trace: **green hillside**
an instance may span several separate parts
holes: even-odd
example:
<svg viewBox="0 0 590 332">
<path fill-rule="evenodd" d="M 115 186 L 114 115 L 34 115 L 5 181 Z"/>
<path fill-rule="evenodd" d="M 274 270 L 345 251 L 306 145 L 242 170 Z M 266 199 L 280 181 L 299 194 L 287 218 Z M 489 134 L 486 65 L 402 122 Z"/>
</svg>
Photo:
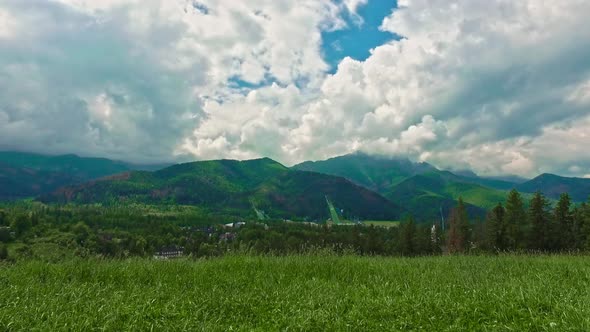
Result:
<svg viewBox="0 0 590 332">
<path fill-rule="evenodd" d="M 327 219 L 326 194 L 333 201 L 335 206 L 346 211 L 350 215 L 361 219 L 382 220 L 397 220 L 401 212 L 397 206 L 378 194 L 342 178 L 316 173 L 291 170 L 268 158 L 245 161 L 223 160 L 198 162 L 176 165 L 156 172 L 136 171 L 127 173 L 77 186 L 63 188 L 51 194 L 40 197 L 43 202 L 61 202 L 117 204 L 125 202 L 156 204 L 176 204 L 200 206 L 212 213 L 221 213 L 244 217 L 255 217 L 254 205 L 272 218 L 304 218 L 321 221 Z"/>
<path fill-rule="evenodd" d="M 501 180 L 481 178 L 474 175 L 470 176 L 460 176 L 447 171 L 441 171 L 426 163 L 414 163 L 406 159 L 391 159 L 375 157 L 362 154 L 353 154 L 316 162 L 307 162 L 294 166 L 294 169 L 302 169 L 344 177 L 356 183 L 378 192 L 400 206 L 420 220 L 429 220 L 435 218 L 440 218 L 441 208 L 445 217 L 456 202 L 459 197 L 463 197 L 472 216 L 483 216 L 486 210 L 505 200 L 505 191 L 500 189 L 508 189 L 514 187 L 513 183 Z"/>
<path fill-rule="evenodd" d="M 486 210 L 505 200 L 506 194 L 504 191 L 497 190 L 466 182 L 462 182 L 463 178 L 455 175 L 449 172 L 441 171 L 434 171 L 414 176 L 405 180 L 391 189 L 385 196 L 397 204 L 412 212 L 415 217 L 422 220 L 427 219 L 440 218 L 441 209 L 444 217 L 446 217 L 451 209 L 456 205 L 456 200 L 461 196 L 467 204 L 468 213 L 473 216 L 481 216 L 485 215 Z"/>
<path fill-rule="evenodd" d="M 39 195 L 39 194 L 52 191 L 66 184 L 80 183 L 83 180 L 67 173 L 37 170 L 16 167 L 0 162 L 0 201 L 11 200 Z"/>
<path fill-rule="evenodd" d="M 32 197 L 51 192 L 63 186 L 79 184 L 95 179 L 137 169 L 151 169 L 158 168 L 158 166 L 142 166 L 125 163 L 102 158 L 85 158 L 74 155 L 49 156 L 31 153 L 15 152 L 0 152 L 0 200 L 8 200 Z"/>
<path fill-rule="evenodd" d="M 388 191 L 391 187 L 414 175 L 434 170 L 434 167 L 426 163 L 414 163 L 407 159 L 399 158 L 390 158 L 369 156 L 361 153 L 357 153 L 333 158 L 324 161 L 306 162 L 294 166 L 292 169 L 310 171 L 343 177 L 377 192 L 384 193 Z"/>
</svg>

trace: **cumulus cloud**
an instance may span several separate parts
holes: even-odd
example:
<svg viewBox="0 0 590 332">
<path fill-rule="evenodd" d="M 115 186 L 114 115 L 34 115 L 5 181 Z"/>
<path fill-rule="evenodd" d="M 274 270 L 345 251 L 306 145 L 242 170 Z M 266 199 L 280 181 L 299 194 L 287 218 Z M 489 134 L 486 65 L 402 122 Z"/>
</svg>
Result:
<svg viewBox="0 0 590 332">
<path fill-rule="evenodd" d="M 339 17 L 343 7 L 330 1 L 255 0 L 240 2 L 228 0 L 152 0 L 148 1 L 126 0 L 101 1 L 89 0 L 7 0 L 0 4 L 0 88 L 0 148 L 30 150 L 53 153 L 70 152 L 144 161 L 162 161 L 171 159 L 175 150 L 207 114 L 202 106 L 217 101 L 236 100 L 245 93 L 237 82 L 264 86 L 268 80 L 282 85 L 303 84 L 311 88 L 319 84 L 328 66 L 320 56 L 321 31 L 343 28 L 346 23 Z M 216 137 L 212 142 L 218 146 L 225 138 Z"/>
<path fill-rule="evenodd" d="M 364 62 L 345 57 L 332 74 L 322 56 L 322 32 L 346 28 L 346 17 L 354 16 L 366 0 L 327 1 L 251 0 L 238 2 L 227 0 L 132 0 L 102 1 L 80 0 L 5 0 L 0 6 L 0 29 L 0 147 L 89 153 L 136 160 L 168 160 L 172 158 L 245 158 L 268 156 L 290 165 L 308 159 L 321 159 L 359 150 L 380 155 L 400 155 L 450 168 L 470 168 L 481 174 L 511 173 L 530 176 L 543 171 L 582 176 L 590 172 L 590 155 L 584 152 L 589 141 L 585 133 L 590 126 L 590 5 L 589 1 L 499 0 L 476 2 L 465 0 L 400 0 L 395 11 L 384 19 L 380 29 L 402 37 L 375 48 Z"/>
<path fill-rule="evenodd" d="M 237 120 L 241 128 L 248 128 L 261 121 L 266 124 L 266 130 L 254 131 L 247 129 L 231 135 L 231 151 L 260 152 L 244 139 L 273 140 L 276 144 L 264 147 L 264 152 L 288 162 L 296 162 L 307 158 L 318 159 L 358 150 L 388 155 L 408 155 L 413 158 L 432 162 L 442 167 L 470 167 L 483 174 L 512 173 L 529 176 L 540 171 L 567 171 L 575 158 L 580 166 L 579 172 L 587 171 L 589 157 L 575 152 L 586 147 L 576 134 L 585 127 L 584 117 L 588 116 L 588 79 L 590 72 L 590 30 L 585 18 L 590 11 L 590 5 L 585 1 L 572 1 L 555 3 L 536 0 L 522 1 L 486 1 L 399 1 L 400 8 L 384 20 L 381 29 L 404 36 L 399 40 L 377 47 L 366 61 L 357 61 L 347 58 L 341 62 L 335 74 L 327 76 L 317 91 L 307 92 L 313 97 L 307 100 L 300 90 L 285 93 L 280 87 L 273 92 L 277 98 L 295 98 L 299 101 L 284 110 L 282 101 L 260 102 L 253 108 L 260 110 L 250 119 Z M 215 111 L 195 132 L 194 139 L 197 143 L 212 139 L 204 130 L 215 122 Z M 228 109 L 241 107 L 242 103 L 227 102 L 223 107 Z M 555 146 L 545 147 L 556 135 L 561 137 Z M 559 149 L 557 144 L 567 142 L 568 148 Z M 279 114 L 290 120 L 281 123 Z"/>
</svg>

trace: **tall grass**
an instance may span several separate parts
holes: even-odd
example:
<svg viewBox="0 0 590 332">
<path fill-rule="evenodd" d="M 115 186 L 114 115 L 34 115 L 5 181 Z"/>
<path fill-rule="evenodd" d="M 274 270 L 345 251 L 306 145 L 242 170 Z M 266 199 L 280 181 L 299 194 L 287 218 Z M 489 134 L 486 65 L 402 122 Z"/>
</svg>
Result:
<svg viewBox="0 0 590 332">
<path fill-rule="evenodd" d="M 590 259 L 582 256 L 490 256 L 394 258 L 318 255 L 280 257 L 234 256 L 197 261 L 181 260 L 172 261 L 134 260 L 115 261 L 101 260 L 75 260 L 59 263 L 24 262 L 0 266 L 0 330 L 143 330 L 271 331 L 282 330 L 306 330 L 379 331 L 392 330 L 461 331 L 590 331 Z"/>
</svg>

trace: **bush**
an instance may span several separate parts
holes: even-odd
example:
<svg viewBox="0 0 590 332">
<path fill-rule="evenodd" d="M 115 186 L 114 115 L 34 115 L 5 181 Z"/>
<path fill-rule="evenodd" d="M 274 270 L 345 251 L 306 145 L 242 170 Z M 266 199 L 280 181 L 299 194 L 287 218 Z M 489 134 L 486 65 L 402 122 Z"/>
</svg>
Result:
<svg viewBox="0 0 590 332">
<path fill-rule="evenodd" d="M 16 216 L 15 217 L 11 224 L 11 228 L 13 228 L 16 233 L 17 236 L 20 236 L 30 229 L 32 226 L 31 220 L 25 215 L 24 214 L 20 214 Z"/>
<path fill-rule="evenodd" d="M 6 227 L 0 226 L 0 243 L 4 242 L 5 243 L 9 242 L 11 239 L 10 228 Z"/>
<path fill-rule="evenodd" d="M 7 260 L 9 258 L 7 246 L 3 244 L 0 243 L 0 260 Z"/>
</svg>

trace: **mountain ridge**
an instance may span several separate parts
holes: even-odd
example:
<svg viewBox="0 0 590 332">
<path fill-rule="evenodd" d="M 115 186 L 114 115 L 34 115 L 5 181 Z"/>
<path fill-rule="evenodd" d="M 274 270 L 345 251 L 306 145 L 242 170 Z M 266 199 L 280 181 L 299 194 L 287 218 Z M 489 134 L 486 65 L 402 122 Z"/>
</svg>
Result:
<svg viewBox="0 0 590 332">
<path fill-rule="evenodd" d="M 292 170 L 268 158 L 245 161 L 226 160 L 194 162 L 175 165 L 155 172 L 133 171 L 111 178 L 104 178 L 80 185 L 62 188 L 39 199 L 44 202 L 75 203 L 100 203 L 115 204 L 125 202 L 134 202 L 152 204 L 176 204 L 200 206 L 215 213 L 222 211 L 228 215 L 246 215 L 253 216 L 253 205 L 264 211 L 273 218 L 307 218 L 315 220 L 325 220 L 327 213 L 325 197 L 329 196 L 333 203 L 350 215 L 361 219 L 380 220 L 398 220 L 401 214 L 401 208 L 380 195 L 343 178 L 311 172 Z"/>
<path fill-rule="evenodd" d="M 517 186 L 516 189 L 525 192 L 533 192 L 540 191 L 549 198 L 556 199 L 563 193 L 568 193 L 573 201 L 578 202 L 583 202 L 589 199 L 590 193 L 590 179 L 574 177 L 565 177 L 550 173 L 544 173 L 532 179 Z"/>
<path fill-rule="evenodd" d="M 473 171 L 465 170 L 456 174 L 451 171 L 440 170 L 427 163 L 415 163 L 406 158 L 377 157 L 359 153 L 331 158 L 324 161 L 312 161 L 301 163 L 289 168 L 269 158 L 263 158 L 241 161 L 228 159 L 199 161 L 174 165 L 160 169 L 140 168 L 124 162 L 114 161 L 104 158 L 85 158 L 74 155 L 48 156 L 16 152 L 0 152 L 0 200 L 10 200 L 41 196 L 47 197 L 63 188 L 64 201 L 73 200 L 76 187 L 101 186 L 104 181 L 127 181 L 128 189 L 117 188 L 124 194 L 142 189 L 142 185 L 170 187 L 150 192 L 153 197 L 145 200 L 163 202 L 162 197 L 169 197 L 167 204 L 175 200 L 191 202 L 191 189 L 185 185 L 192 181 L 202 188 L 210 188 L 210 193 L 202 191 L 201 195 L 215 195 L 219 201 L 236 206 L 243 211 L 248 210 L 253 200 L 270 210 L 274 209 L 271 202 L 278 206 L 277 215 L 285 212 L 291 216 L 303 212 L 289 205 L 305 204 L 313 206 L 304 200 L 292 200 L 290 195 L 309 195 L 320 201 L 324 198 L 305 189 L 305 181 L 311 181 L 316 186 L 328 188 L 340 187 L 357 192 L 357 198 L 372 196 L 350 188 L 350 184 L 372 191 L 395 205 L 395 210 L 385 202 L 381 201 L 390 211 L 380 216 L 401 216 L 411 214 L 422 220 L 429 220 L 440 215 L 440 209 L 449 210 L 456 202 L 459 196 L 463 198 L 473 216 L 482 216 L 486 210 L 505 198 L 506 192 L 513 188 L 523 193 L 531 193 L 539 190 L 552 199 L 557 199 L 561 193 L 568 192 L 574 202 L 586 201 L 590 192 L 590 179 L 564 177 L 549 173 L 545 173 L 522 183 L 512 182 L 497 178 L 478 177 Z M 318 175 L 291 174 L 290 171 L 305 172 L 327 175 L 349 181 L 349 185 L 338 180 L 328 181 Z M 342 199 L 345 212 L 355 202 Z M 281 181 L 292 184 L 292 188 L 282 186 Z M 236 193 L 252 195 L 252 199 L 242 197 Z M 101 197 L 97 200 L 111 201 L 115 198 Z M 319 216 L 318 207 L 314 205 L 314 216 Z M 213 205 L 221 208 L 221 204 L 209 201 Z M 373 203 L 380 200 L 371 197 Z M 143 191 L 152 188 L 143 186 Z"/>
</svg>

